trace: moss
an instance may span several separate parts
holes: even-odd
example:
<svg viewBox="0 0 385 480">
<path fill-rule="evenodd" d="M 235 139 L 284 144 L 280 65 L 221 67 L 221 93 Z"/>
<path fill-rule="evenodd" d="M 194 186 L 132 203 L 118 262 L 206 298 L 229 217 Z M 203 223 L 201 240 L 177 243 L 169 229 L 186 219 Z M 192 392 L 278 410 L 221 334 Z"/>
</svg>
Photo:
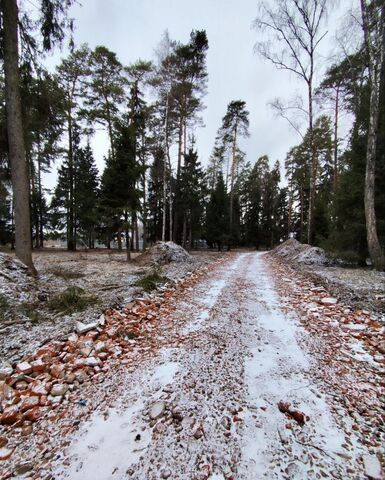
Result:
<svg viewBox="0 0 385 480">
<path fill-rule="evenodd" d="M 160 269 L 154 269 L 151 273 L 147 274 L 135 282 L 135 286 L 139 287 L 145 291 L 145 292 L 149 292 L 155 289 L 160 285 L 165 284 L 168 280 L 168 278 L 160 274 Z"/>
<path fill-rule="evenodd" d="M 49 310 L 65 314 L 72 314 L 72 313 L 85 310 L 89 306 L 98 303 L 98 299 L 94 296 L 85 294 L 84 290 L 80 287 L 76 287 L 70 286 L 60 294 L 53 297 L 47 302 L 47 307 Z"/>
<path fill-rule="evenodd" d="M 36 324 L 41 322 L 43 320 L 43 316 L 41 314 L 37 309 L 37 308 L 36 304 L 32 303 L 28 303 L 26 302 L 21 305 L 20 310 L 22 313 L 30 319 L 32 324 Z"/>
<path fill-rule="evenodd" d="M 1 294 L 0 295 L 0 321 L 4 321 L 9 318 L 12 312 L 11 306 L 10 305 L 5 295 Z"/>
</svg>

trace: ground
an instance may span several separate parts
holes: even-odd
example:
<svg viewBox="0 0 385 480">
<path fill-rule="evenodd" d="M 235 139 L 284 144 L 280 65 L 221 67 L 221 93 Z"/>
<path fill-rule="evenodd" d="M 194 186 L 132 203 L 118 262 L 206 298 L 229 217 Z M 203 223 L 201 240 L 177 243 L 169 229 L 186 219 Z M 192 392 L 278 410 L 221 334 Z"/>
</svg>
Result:
<svg viewBox="0 0 385 480">
<path fill-rule="evenodd" d="M 137 299 L 124 307 L 105 311 L 102 323 L 87 332 L 48 343 L 26 360 L 31 369 L 23 377 L 21 369 L 29 367 L 19 365 L 11 388 L 23 387 L 15 403 L 18 415 L 16 423 L 3 426 L 0 435 L 1 478 L 66 479 L 218 479 L 253 479 L 384 478 L 381 466 L 384 460 L 384 384 L 385 362 L 384 327 L 377 313 L 353 308 L 332 297 L 330 292 L 269 255 L 256 252 L 234 252 L 209 263 L 148 298 Z M 38 405 L 29 408 L 32 397 L 39 397 Z"/>
</svg>

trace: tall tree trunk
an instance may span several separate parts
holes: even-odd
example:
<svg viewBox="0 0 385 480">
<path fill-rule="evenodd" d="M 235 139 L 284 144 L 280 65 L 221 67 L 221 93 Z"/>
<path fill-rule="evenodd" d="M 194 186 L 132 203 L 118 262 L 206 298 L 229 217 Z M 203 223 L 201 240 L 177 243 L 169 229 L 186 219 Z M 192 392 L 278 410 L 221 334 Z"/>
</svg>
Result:
<svg viewBox="0 0 385 480">
<path fill-rule="evenodd" d="M 17 257 L 26 265 L 31 273 L 35 275 L 36 271 L 32 259 L 32 248 L 30 214 L 30 203 L 28 169 L 25 153 L 19 85 L 20 78 L 18 64 L 18 9 L 16 0 L 2 0 L 1 5 L 3 20 L 4 73 L 5 77 L 5 88 L 9 153 L 13 191 L 15 226 L 15 248 Z"/>
<path fill-rule="evenodd" d="M 42 203 L 43 201 L 43 191 L 42 187 L 41 170 L 41 164 L 40 141 L 40 135 L 38 138 L 38 160 L 37 158 L 38 166 L 38 186 L 39 196 L 40 202 L 38 216 L 39 214 L 39 237 L 40 239 L 39 243 L 41 248 L 45 247 L 44 246 L 44 238 L 43 223 L 44 225 L 43 216 L 43 207 Z"/>
<path fill-rule="evenodd" d="M 166 101 L 165 117 L 164 130 L 164 137 L 165 135 L 164 143 L 163 176 L 163 200 L 162 223 L 162 235 L 161 240 L 164 242 L 166 239 L 166 228 L 167 206 L 167 158 L 169 154 L 168 135 L 168 128 L 169 106 L 169 92 L 167 92 Z M 171 170 L 170 172 L 170 178 L 171 176 Z"/>
<path fill-rule="evenodd" d="M 374 47 L 370 35 L 370 28 L 366 2 L 361 0 L 362 24 L 369 67 L 370 99 L 369 122 L 366 158 L 365 188 L 364 197 L 368 249 L 375 270 L 383 271 L 385 268 L 385 257 L 378 239 L 375 208 L 375 170 L 376 150 L 379 108 L 380 72 L 381 72 L 384 59 L 384 42 L 385 30 L 384 26 L 385 14 L 385 7 L 383 4 L 377 19 L 377 23 L 374 27 L 376 30 L 374 34 Z"/>
<path fill-rule="evenodd" d="M 131 261 L 131 250 L 129 230 L 128 219 L 128 213 L 126 210 L 124 213 L 125 222 L 125 226 L 126 246 L 126 258 L 127 262 Z"/>
<path fill-rule="evenodd" d="M 231 238 L 233 226 L 233 214 L 234 192 L 234 185 L 236 170 L 236 157 L 237 135 L 237 125 L 236 123 L 234 130 L 233 142 L 232 149 L 232 160 L 231 173 L 230 196 L 230 208 L 229 212 L 230 220 L 229 218 L 230 226 L 229 224 L 230 229 L 229 233 Z"/>
<path fill-rule="evenodd" d="M 301 186 L 300 189 L 300 239 L 299 239 L 302 243 L 303 239 L 304 221 L 304 193 L 303 186 Z"/>
<path fill-rule="evenodd" d="M 74 169 L 73 146 L 73 134 L 72 113 L 71 106 L 68 111 L 68 160 L 69 182 L 69 198 L 67 230 L 67 249 L 70 251 L 76 251 L 76 242 L 74 230 L 74 225 L 75 221 L 74 216 Z"/>
<path fill-rule="evenodd" d="M 186 248 L 187 232 L 187 217 L 185 213 L 183 221 L 182 239 L 182 244 L 183 248 Z"/>
<path fill-rule="evenodd" d="M 337 187 L 338 179 L 338 133 L 339 111 L 339 98 L 340 88 L 339 84 L 336 88 L 334 120 L 334 143 L 333 147 L 334 147 L 333 170 L 333 191 L 335 195 Z"/>
<path fill-rule="evenodd" d="M 118 245 L 118 250 L 121 251 L 122 249 L 122 241 L 121 236 L 122 230 L 121 226 L 119 226 L 118 231 L 118 235 L 117 239 Z"/>
<path fill-rule="evenodd" d="M 307 240 L 310 245 L 313 241 L 314 225 L 314 211 L 317 169 L 317 161 L 316 148 L 314 140 L 313 115 L 313 101 L 312 72 L 308 83 L 308 101 L 309 123 L 309 130 L 311 154 L 309 178 L 310 183 L 309 188 L 309 200 L 308 215 L 307 236 Z M 313 71 L 313 62 L 311 56 L 311 71 Z"/>
</svg>

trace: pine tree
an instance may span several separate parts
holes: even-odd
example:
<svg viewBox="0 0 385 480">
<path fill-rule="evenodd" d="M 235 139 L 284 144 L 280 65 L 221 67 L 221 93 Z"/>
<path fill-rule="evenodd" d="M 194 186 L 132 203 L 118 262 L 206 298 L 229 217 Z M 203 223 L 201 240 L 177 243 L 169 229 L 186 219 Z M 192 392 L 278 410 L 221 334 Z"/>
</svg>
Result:
<svg viewBox="0 0 385 480">
<path fill-rule="evenodd" d="M 198 159 L 198 155 L 192 145 L 187 152 L 181 174 L 181 209 L 180 213 L 183 220 L 183 226 L 182 245 L 185 249 L 187 244 L 189 249 L 193 248 L 194 240 L 201 237 L 201 229 L 204 207 L 204 198 L 205 194 L 204 187 L 204 176 L 202 168 Z"/>
<path fill-rule="evenodd" d="M 232 236 L 233 232 L 233 228 L 236 218 L 234 214 L 234 198 L 236 194 L 235 189 L 236 182 L 239 169 L 240 159 L 244 157 L 238 146 L 238 141 L 239 137 L 247 137 L 249 134 L 248 130 L 249 124 L 249 113 L 246 109 L 246 102 L 239 100 L 233 101 L 228 104 L 226 113 L 222 120 L 222 125 L 219 134 L 226 149 L 230 150 L 231 159 L 230 174 L 229 172 L 230 184 L 229 188 L 230 192 L 229 217 L 229 235 Z"/>
<path fill-rule="evenodd" d="M 222 250 L 223 246 L 230 243 L 228 243 L 230 239 L 229 228 L 229 200 L 222 173 L 219 173 L 215 187 L 211 192 L 208 204 L 206 210 L 205 233 L 205 237 L 210 247 L 215 249 L 215 245 L 220 250 Z"/>
<path fill-rule="evenodd" d="M 105 169 L 102 176 L 101 183 L 100 204 L 104 212 L 105 217 L 109 220 L 109 225 L 113 224 L 112 219 L 118 227 L 118 241 L 120 246 L 122 230 L 125 232 L 127 259 L 130 260 L 130 248 L 131 250 L 129 229 L 132 224 L 131 219 L 132 215 L 137 213 L 140 207 L 140 201 L 141 193 L 137 186 L 142 173 L 142 167 L 136 162 L 135 149 L 135 140 L 131 126 L 127 117 L 116 123 L 115 129 L 116 135 L 114 146 L 115 156 L 110 155 L 107 161 Z"/>
<path fill-rule="evenodd" d="M 90 120 L 106 125 L 110 142 L 110 147 L 112 159 L 115 155 L 114 136 L 114 123 L 117 119 L 118 110 L 124 99 L 124 87 L 126 84 L 126 80 L 123 74 L 123 67 L 117 58 L 116 54 L 103 46 L 98 46 L 89 54 L 89 91 L 85 103 L 88 109 L 87 115 Z"/>
</svg>

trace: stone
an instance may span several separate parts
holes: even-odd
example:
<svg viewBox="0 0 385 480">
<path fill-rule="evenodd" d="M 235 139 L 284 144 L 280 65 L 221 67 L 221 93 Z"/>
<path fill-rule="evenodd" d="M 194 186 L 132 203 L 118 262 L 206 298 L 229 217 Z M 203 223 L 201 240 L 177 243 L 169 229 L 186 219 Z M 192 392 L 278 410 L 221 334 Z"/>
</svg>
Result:
<svg viewBox="0 0 385 480">
<path fill-rule="evenodd" d="M 379 460 L 377 456 L 373 455 L 363 455 L 363 460 L 365 472 L 365 474 L 369 479 L 374 480 L 380 480 L 384 478 L 383 475 L 382 468 Z"/>
<path fill-rule="evenodd" d="M 43 415 L 45 410 L 44 407 L 38 407 L 38 406 L 28 410 L 24 413 L 24 419 L 29 421 L 34 422 L 40 419 Z"/>
<path fill-rule="evenodd" d="M 37 396 L 27 396 L 21 398 L 21 401 L 18 406 L 19 406 L 20 411 L 23 412 L 32 408 L 39 405 L 39 397 Z"/>
<path fill-rule="evenodd" d="M 0 460 L 6 460 L 10 458 L 14 450 L 6 447 L 2 447 L 4 448 L 0 448 Z"/>
<path fill-rule="evenodd" d="M 19 391 L 23 391 L 27 389 L 28 388 L 28 384 L 25 380 L 21 380 L 21 381 L 16 382 L 15 387 L 15 389 Z"/>
<path fill-rule="evenodd" d="M 95 345 L 95 351 L 98 352 L 102 352 L 106 347 L 106 343 L 102 341 L 98 341 Z"/>
<path fill-rule="evenodd" d="M 18 475 L 23 475 L 32 470 L 33 468 L 33 464 L 28 462 L 22 462 L 24 463 L 20 463 L 15 466 L 15 473 Z"/>
<path fill-rule="evenodd" d="M 229 417 L 225 416 L 223 416 L 220 422 L 221 426 L 227 430 L 230 430 L 231 428 L 231 421 Z"/>
<path fill-rule="evenodd" d="M 30 373 L 32 373 L 33 369 L 30 363 L 26 362 L 22 362 L 16 365 L 16 372 L 19 373 L 26 375 Z"/>
<path fill-rule="evenodd" d="M 48 392 L 46 386 L 41 382 L 36 382 L 32 384 L 31 389 L 31 393 L 34 395 L 43 396 L 48 394 Z"/>
<path fill-rule="evenodd" d="M 13 369 L 11 365 L 9 364 L 3 364 L 0 368 L 0 380 L 4 380 L 11 375 L 12 375 L 13 371 Z"/>
<path fill-rule="evenodd" d="M 20 420 L 21 416 L 17 405 L 11 405 L 13 406 L 6 407 L 3 412 L 0 418 L 0 423 L 10 425 L 15 423 Z"/>
<path fill-rule="evenodd" d="M 79 351 L 82 355 L 88 357 L 90 354 L 92 350 L 92 348 L 90 347 L 84 347 L 79 350 Z"/>
<path fill-rule="evenodd" d="M 161 478 L 164 479 L 168 479 L 171 475 L 172 474 L 171 470 L 167 469 L 168 470 L 163 470 L 161 474 Z"/>
<path fill-rule="evenodd" d="M 12 401 L 16 395 L 16 393 L 14 389 L 5 383 L 3 383 L 0 387 L 0 400 L 7 401 Z"/>
<path fill-rule="evenodd" d="M 54 378 L 59 379 L 64 378 L 65 374 L 65 366 L 61 364 L 56 364 L 52 366 L 50 370 L 50 373 Z"/>
<path fill-rule="evenodd" d="M 326 297 L 321 299 L 321 303 L 324 305 L 330 306 L 334 305 L 339 301 L 336 298 L 332 297 Z"/>
<path fill-rule="evenodd" d="M 68 385 L 66 384 L 54 384 L 52 388 L 50 394 L 51 396 L 55 397 L 59 397 L 64 396 L 68 389 Z"/>
<path fill-rule="evenodd" d="M 94 357 L 89 357 L 85 359 L 85 365 L 93 367 L 98 366 L 100 364 L 100 360 Z"/>
<path fill-rule="evenodd" d="M 86 382 L 84 381 L 88 380 L 88 376 L 86 372 L 83 370 L 79 370 L 75 372 L 74 373 L 74 374 L 78 382 L 81 383 Z"/>
<path fill-rule="evenodd" d="M 104 314 L 101 314 L 101 315 L 98 320 L 99 325 L 104 326 L 105 326 L 106 322 L 106 320 Z"/>
<path fill-rule="evenodd" d="M 75 326 L 77 333 L 82 334 L 94 329 L 98 326 L 98 321 L 95 321 L 88 324 L 84 324 L 83 322 L 77 321 Z"/>
<path fill-rule="evenodd" d="M 149 414 L 150 418 L 153 420 L 155 420 L 161 417 L 164 413 L 166 406 L 165 402 L 159 401 L 155 403 L 154 403 L 151 408 Z"/>
<path fill-rule="evenodd" d="M 38 360 L 31 362 L 31 367 L 32 365 L 33 372 L 38 372 L 38 373 L 42 372 L 46 370 L 47 366 L 43 361 L 42 359 L 38 359 Z"/>
<path fill-rule="evenodd" d="M 77 342 L 79 337 L 78 336 L 77 334 L 73 333 L 71 333 L 68 338 L 69 341 L 72 342 Z"/>
</svg>

